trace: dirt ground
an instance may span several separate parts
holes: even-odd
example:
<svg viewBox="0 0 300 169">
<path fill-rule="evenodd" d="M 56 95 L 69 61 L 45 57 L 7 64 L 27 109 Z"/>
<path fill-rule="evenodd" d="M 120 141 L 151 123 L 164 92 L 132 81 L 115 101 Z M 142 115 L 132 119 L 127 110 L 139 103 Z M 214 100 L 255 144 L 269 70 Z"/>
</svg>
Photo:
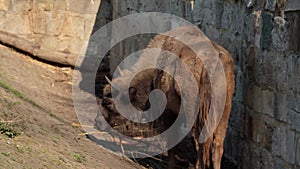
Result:
<svg viewBox="0 0 300 169">
<path fill-rule="evenodd" d="M 123 157 L 110 153 L 80 134 L 84 132 L 80 127 L 76 127 L 72 124 L 79 124 L 73 106 L 71 92 L 72 69 L 52 66 L 32 59 L 4 46 L 0 45 L 0 168 L 90 168 L 113 169 L 123 169 L 142 168 L 141 166 Z"/>
</svg>

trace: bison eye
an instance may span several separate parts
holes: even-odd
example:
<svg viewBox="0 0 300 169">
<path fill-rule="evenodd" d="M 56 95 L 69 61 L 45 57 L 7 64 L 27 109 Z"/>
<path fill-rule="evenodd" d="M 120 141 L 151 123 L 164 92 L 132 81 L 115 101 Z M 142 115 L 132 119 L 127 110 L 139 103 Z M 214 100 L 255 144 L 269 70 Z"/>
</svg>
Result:
<svg viewBox="0 0 300 169">
<path fill-rule="evenodd" d="M 129 93 L 131 97 L 132 96 L 136 95 L 137 91 L 138 90 L 134 87 L 130 87 L 129 89 Z"/>
</svg>

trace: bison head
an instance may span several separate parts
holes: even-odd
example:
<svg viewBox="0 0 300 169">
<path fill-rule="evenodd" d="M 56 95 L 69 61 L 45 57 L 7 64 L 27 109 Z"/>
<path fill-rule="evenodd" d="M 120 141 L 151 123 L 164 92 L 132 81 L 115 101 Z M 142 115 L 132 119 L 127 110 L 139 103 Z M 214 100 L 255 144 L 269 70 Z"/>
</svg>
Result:
<svg viewBox="0 0 300 169">
<path fill-rule="evenodd" d="M 131 80 L 129 84 L 128 84 L 129 72 L 123 71 L 120 76 L 113 79 L 112 81 L 106 78 L 109 84 L 105 85 L 103 89 L 103 97 L 102 106 L 107 110 L 101 113 L 110 125 L 114 123 L 114 119 L 118 117 L 122 112 L 122 116 L 131 121 L 141 123 L 139 122 L 145 123 L 150 122 L 158 118 L 163 111 L 165 107 L 166 103 L 166 98 L 162 92 L 153 88 L 153 83 L 156 72 L 156 69 L 145 69 L 134 76 Z M 150 106 L 154 104 L 156 106 Z"/>
</svg>

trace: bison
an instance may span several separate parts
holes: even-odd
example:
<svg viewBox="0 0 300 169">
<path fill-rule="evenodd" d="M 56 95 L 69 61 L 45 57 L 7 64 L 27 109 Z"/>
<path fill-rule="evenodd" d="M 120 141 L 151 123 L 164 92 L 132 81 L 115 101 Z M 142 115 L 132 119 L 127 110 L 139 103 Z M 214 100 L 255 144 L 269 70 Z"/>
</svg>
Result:
<svg viewBox="0 0 300 169">
<path fill-rule="evenodd" d="M 226 98 L 224 110 L 220 121 L 217 127 L 205 143 L 200 143 L 199 138 L 200 132 L 208 115 L 211 104 L 212 95 L 211 97 L 212 89 L 211 84 L 207 70 L 205 68 L 203 61 L 198 57 L 196 53 L 184 44 L 175 38 L 164 35 L 156 35 L 153 40 L 149 43 L 148 48 L 159 48 L 173 53 L 185 63 L 187 64 L 197 82 L 199 93 L 199 108 L 196 120 L 191 130 L 195 145 L 197 160 L 195 165 L 197 169 L 201 168 L 202 169 L 209 168 L 220 169 L 222 154 L 223 156 L 223 144 L 226 133 L 229 118 L 231 110 L 231 105 L 234 89 L 234 63 L 230 53 L 222 47 L 211 41 L 209 42 L 217 52 L 224 69 L 226 82 Z M 162 128 L 166 129 L 170 127 L 177 117 L 181 103 L 181 92 L 176 81 L 174 79 L 169 73 L 156 69 L 146 69 L 135 76 L 135 77 L 131 82 L 126 94 L 129 94 L 130 101 L 133 106 L 140 110 L 147 110 L 149 107 L 149 102 L 148 98 L 150 93 L 153 89 L 161 89 L 165 95 L 167 99 L 165 110 L 158 120 L 161 121 Z M 103 95 L 108 97 L 111 93 L 111 87 L 124 85 L 122 79 L 127 77 L 126 75 L 130 74 L 130 70 L 123 70 L 123 76 L 115 78 L 112 82 L 104 87 Z M 117 111 L 114 105 L 109 98 L 104 98 L 102 104 L 114 113 L 103 116 L 111 123 L 110 119 Z M 168 169 L 175 168 L 175 147 L 169 150 L 168 151 Z M 171 30 L 177 34 L 195 34 L 194 28 L 186 27 Z M 143 59 L 139 59 L 136 64 L 147 64 L 147 60 Z M 196 38 L 202 38 L 202 36 L 195 35 Z M 122 93 L 118 93 L 117 96 L 122 96 Z M 129 104 L 128 102 L 123 104 Z"/>
</svg>

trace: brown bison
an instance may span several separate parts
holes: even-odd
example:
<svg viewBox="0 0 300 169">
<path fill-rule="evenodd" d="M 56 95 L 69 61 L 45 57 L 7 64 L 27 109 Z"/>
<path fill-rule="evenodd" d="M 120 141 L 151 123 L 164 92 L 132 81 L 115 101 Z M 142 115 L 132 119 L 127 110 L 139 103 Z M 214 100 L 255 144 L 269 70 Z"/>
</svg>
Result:
<svg viewBox="0 0 300 169">
<path fill-rule="evenodd" d="M 217 51 L 219 58 L 222 63 L 224 70 L 226 82 L 226 98 L 224 110 L 221 119 L 216 128 L 205 143 L 199 143 L 199 137 L 210 109 L 212 96 L 212 90 L 211 83 L 208 72 L 205 68 L 203 61 L 198 57 L 196 53 L 184 44 L 173 37 L 162 35 L 158 35 L 149 43 L 148 48 L 159 48 L 171 52 L 183 61 L 189 68 L 197 82 L 199 93 L 199 108 L 196 120 L 191 130 L 191 133 L 194 139 L 197 156 L 197 161 L 195 165 L 197 169 L 201 168 L 202 169 L 209 168 L 220 169 L 221 160 L 223 153 L 223 144 L 228 124 L 231 108 L 231 103 L 234 90 L 234 64 L 230 55 L 225 49 L 211 41 L 209 42 L 213 48 Z M 169 73 L 156 69 L 146 69 L 136 75 L 130 84 L 126 94 L 129 94 L 130 101 L 133 106 L 140 110 L 147 110 L 149 107 L 149 95 L 153 89 L 159 89 L 163 91 L 167 99 L 165 110 L 160 117 L 162 128 L 166 129 L 169 128 L 176 119 L 180 110 L 181 101 L 181 93 L 180 88 L 175 80 Z M 112 82 L 103 89 L 104 96 L 109 96 L 111 87 L 116 87 L 124 85 L 122 79 L 127 77 L 126 75 L 130 74 L 130 70 L 125 70 L 123 76 L 115 78 Z M 170 169 L 175 168 L 175 147 L 169 150 L 168 151 L 168 168 Z M 195 34 L 194 28 L 184 27 L 172 31 L 179 35 L 186 34 Z M 108 107 L 111 112 L 117 112 L 113 103 L 106 97 L 101 105 Z M 136 64 L 147 64 L 147 60 L 143 59 L 139 59 Z M 109 121 L 111 115 L 106 114 L 105 118 Z M 203 37 L 196 34 L 194 37 L 199 38 Z M 120 92 L 117 96 L 123 96 Z"/>
</svg>

